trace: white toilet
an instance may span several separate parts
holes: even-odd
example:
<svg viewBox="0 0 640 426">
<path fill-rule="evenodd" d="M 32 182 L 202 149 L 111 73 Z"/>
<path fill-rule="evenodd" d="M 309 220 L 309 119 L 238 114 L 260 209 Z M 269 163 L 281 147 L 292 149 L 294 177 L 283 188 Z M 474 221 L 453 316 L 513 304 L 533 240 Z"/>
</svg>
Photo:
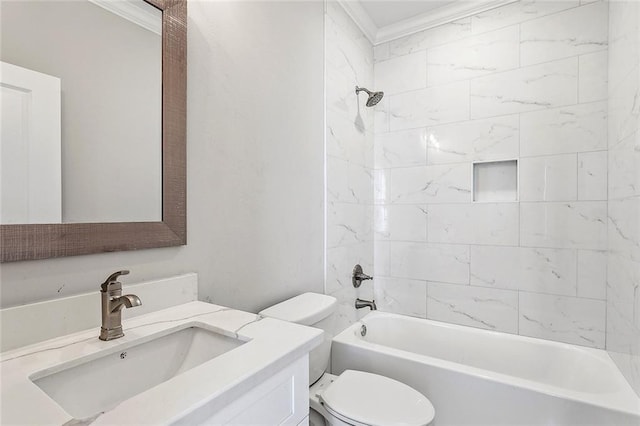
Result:
<svg viewBox="0 0 640 426">
<path fill-rule="evenodd" d="M 325 372 L 329 364 L 334 316 L 337 306 L 337 301 L 334 297 L 313 293 L 305 293 L 263 310 L 260 315 L 323 329 L 325 332 L 324 343 L 310 353 L 309 364 L 309 374 L 310 424 L 315 426 L 327 424 L 332 425 L 373 426 L 411 425 L 420 426 L 433 424 L 435 411 L 429 400 L 416 390 L 402 383 L 387 377 L 360 371 L 348 370 L 337 376 Z"/>
</svg>

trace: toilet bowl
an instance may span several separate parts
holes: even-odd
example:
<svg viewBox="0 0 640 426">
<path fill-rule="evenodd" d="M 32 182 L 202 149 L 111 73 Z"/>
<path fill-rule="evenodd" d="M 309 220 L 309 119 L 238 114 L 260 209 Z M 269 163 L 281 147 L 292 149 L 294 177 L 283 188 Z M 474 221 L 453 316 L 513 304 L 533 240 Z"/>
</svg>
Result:
<svg viewBox="0 0 640 426">
<path fill-rule="evenodd" d="M 416 390 L 396 380 L 383 376 L 362 371 L 348 370 L 337 376 L 326 372 L 329 363 L 334 317 L 338 301 L 332 296 L 313 293 L 305 293 L 261 311 L 260 315 L 323 329 L 325 331 L 324 342 L 309 354 L 309 382 L 310 424 L 314 426 L 325 423 L 332 426 L 350 425 L 355 426 L 366 426 L 413 425 L 417 426 L 432 425 L 436 413 L 429 400 Z"/>
</svg>

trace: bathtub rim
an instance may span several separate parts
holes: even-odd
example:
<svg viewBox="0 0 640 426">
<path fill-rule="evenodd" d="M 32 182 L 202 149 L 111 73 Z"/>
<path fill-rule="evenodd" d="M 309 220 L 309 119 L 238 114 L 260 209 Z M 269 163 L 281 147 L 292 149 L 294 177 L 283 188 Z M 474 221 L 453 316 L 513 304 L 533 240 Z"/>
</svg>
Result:
<svg viewBox="0 0 640 426">
<path fill-rule="evenodd" d="M 354 346 L 402 359 L 408 359 L 415 362 L 424 363 L 446 370 L 459 372 L 483 379 L 509 386 L 514 386 L 530 390 L 554 397 L 566 399 L 606 409 L 640 417 L 640 399 L 624 377 L 606 350 L 598 349 L 543 339 L 483 329 L 387 312 L 372 311 L 334 337 L 333 342 L 350 346 Z M 604 361 L 610 366 L 621 389 L 616 392 L 605 392 L 597 394 L 589 392 L 581 392 L 510 375 L 412 352 L 363 340 L 359 334 L 360 327 L 373 317 L 392 318 L 415 322 L 425 322 L 434 326 L 474 333 L 496 335 L 503 339 L 518 340 L 551 346 L 557 346 L 585 352 Z"/>
</svg>

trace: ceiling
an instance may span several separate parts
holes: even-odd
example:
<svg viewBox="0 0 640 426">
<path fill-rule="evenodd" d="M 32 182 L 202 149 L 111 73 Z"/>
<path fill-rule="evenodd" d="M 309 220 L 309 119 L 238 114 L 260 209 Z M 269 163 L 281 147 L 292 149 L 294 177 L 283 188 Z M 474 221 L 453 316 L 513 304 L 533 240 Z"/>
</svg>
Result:
<svg viewBox="0 0 640 426">
<path fill-rule="evenodd" d="M 419 15 L 432 12 L 436 9 L 450 5 L 457 0 L 364 0 L 360 0 L 360 4 L 376 26 L 380 28 L 409 19 L 414 18 Z"/>
<path fill-rule="evenodd" d="M 341 5 L 362 31 L 369 41 L 374 45 L 396 39 L 463 18 L 514 2 L 519 0 L 335 0 Z"/>
</svg>

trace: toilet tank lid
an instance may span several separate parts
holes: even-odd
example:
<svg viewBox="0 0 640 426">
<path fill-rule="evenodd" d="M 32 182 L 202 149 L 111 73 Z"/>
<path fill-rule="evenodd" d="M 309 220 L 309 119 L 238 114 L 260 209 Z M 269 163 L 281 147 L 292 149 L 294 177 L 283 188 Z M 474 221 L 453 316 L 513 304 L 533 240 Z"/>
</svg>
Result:
<svg viewBox="0 0 640 426">
<path fill-rule="evenodd" d="M 259 314 L 265 317 L 274 318 L 303 325 L 310 326 L 326 318 L 335 312 L 337 304 L 337 299 L 331 296 L 315 293 L 308 292 L 284 301 L 261 311 Z"/>
</svg>

